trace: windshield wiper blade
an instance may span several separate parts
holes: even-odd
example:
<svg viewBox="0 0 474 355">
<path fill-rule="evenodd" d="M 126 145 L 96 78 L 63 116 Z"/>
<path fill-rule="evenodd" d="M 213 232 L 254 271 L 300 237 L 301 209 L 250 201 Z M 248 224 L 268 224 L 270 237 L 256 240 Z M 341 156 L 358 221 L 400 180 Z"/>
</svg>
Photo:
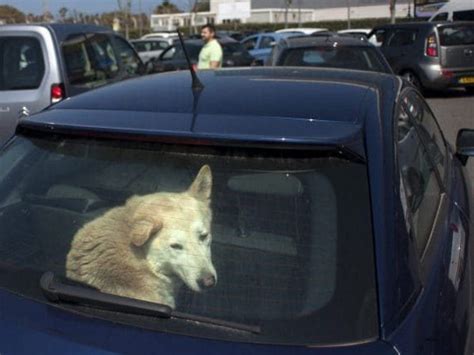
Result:
<svg viewBox="0 0 474 355">
<path fill-rule="evenodd" d="M 162 318 L 170 318 L 172 314 L 172 310 L 170 306 L 149 302 L 103 293 L 92 287 L 64 283 L 51 272 L 45 272 L 40 279 L 40 286 L 46 298 L 52 302 L 63 302 L 95 307 L 116 312 L 121 312 L 149 316 L 154 316 Z"/>
<path fill-rule="evenodd" d="M 165 318 L 172 318 L 220 327 L 257 334 L 261 333 L 261 326 L 248 325 L 204 316 L 196 315 L 173 311 L 171 307 L 165 305 L 113 295 L 100 292 L 99 290 L 88 285 L 76 282 L 72 283 L 70 279 L 68 284 L 60 278 L 56 277 L 53 272 L 48 271 L 43 274 L 40 280 L 40 286 L 46 298 L 51 302 L 60 303 L 62 302 L 83 305 L 110 311 Z"/>
</svg>

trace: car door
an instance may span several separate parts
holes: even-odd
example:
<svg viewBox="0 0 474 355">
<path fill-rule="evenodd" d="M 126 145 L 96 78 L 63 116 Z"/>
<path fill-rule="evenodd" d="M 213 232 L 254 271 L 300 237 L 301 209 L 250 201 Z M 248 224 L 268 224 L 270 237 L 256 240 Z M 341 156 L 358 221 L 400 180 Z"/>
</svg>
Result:
<svg viewBox="0 0 474 355">
<path fill-rule="evenodd" d="M 423 289 L 411 312 L 411 320 L 415 323 L 417 348 L 405 351 L 414 351 L 418 354 L 462 354 L 464 350 L 470 306 L 470 279 L 464 275 L 467 258 L 467 240 L 465 219 L 457 206 L 452 187 L 452 175 L 451 154 L 432 112 L 422 97 L 414 90 L 408 89 L 401 96 L 398 119 L 398 136 L 396 141 L 399 173 L 401 178 L 401 198 L 408 232 L 414 242 L 418 254 L 421 279 Z M 405 345 L 400 344 L 401 353 Z"/>
<path fill-rule="evenodd" d="M 394 72 L 399 74 L 402 70 L 413 67 L 410 62 L 414 59 L 411 56 L 417 39 L 418 33 L 417 29 L 405 28 L 399 28 L 393 30 L 384 41 L 381 47 L 382 52 L 391 66 Z"/>
<path fill-rule="evenodd" d="M 260 60 L 266 61 L 270 55 L 272 50 L 272 46 L 275 42 L 275 37 L 270 35 L 262 35 L 259 41 L 257 50 L 255 50 L 253 55 L 255 59 Z"/>
</svg>

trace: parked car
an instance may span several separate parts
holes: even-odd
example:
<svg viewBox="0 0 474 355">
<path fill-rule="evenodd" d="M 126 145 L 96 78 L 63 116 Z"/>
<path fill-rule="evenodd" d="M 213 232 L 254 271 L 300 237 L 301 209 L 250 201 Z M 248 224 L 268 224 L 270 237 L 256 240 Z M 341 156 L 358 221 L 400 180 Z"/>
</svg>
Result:
<svg viewBox="0 0 474 355">
<path fill-rule="evenodd" d="M 134 49 L 124 38 L 105 28 L 89 25 L 55 24 L 45 25 L 5 25 L 0 27 L 0 143 L 12 135 L 19 117 L 29 115 L 42 110 L 46 107 L 63 99 L 97 87 L 140 75 L 144 73 L 144 66 Z"/>
<path fill-rule="evenodd" d="M 130 41 L 135 48 L 142 61 L 147 67 L 150 66 L 152 67 L 152 59 L 158 58 L 162 52 L 170 46 L 174 44 L 175 40 L 171 39 L 159 39 L 153 38 L 155 39 L 135 40 Z"/>
<path fill-rule="evenodd" d="M 0 151 L 0 312 L 1 350 L 6 353 L 35 353 L 46 347 L 49 354 L 159 353 L 168 354 L 426 355 L 463 354 L 471 324 L 471 293 L 469 197 L 462 165 L 474 151 L 474 130 L 460 131 L 456 151 L 447 143 L 429 107 L 414 87 L 395 76 L 368 72 L 296 68 L 250 68 L 199 72 L 204 89 L 191 88 L 188 72 L 151 76 L 103 88 L 72 98 L 20 122 L 16 136 Z M 130 232 L 130 241 L 117 236 L 96 259 L 87 256 L 104 247 L 89 237 L 82 265 L 102 279 L 113 274 L 108 293 L 66 277 L 66 260 L 78 244 L 71 241 L 93 229 L 104 236 L 117 228 Z M 150 298 L 165 291 L 174 293 L 174 307 L 120 296 L 121 292 L 142 279 L 142 272 L 158 277 L 149 294 Z M 210 262 L 211 253 L 196 254 L 203 243 L 211 249 L 218 282 L 207 292 L 197 292 L 195 270 Z M 163 201 L 141 205 L 141 197 L 151 197 Z M 184 225 L 179 218 L 181 212 L 193 212 Z M 103 222 L 119 212 L 124 216 L 110 224 Z M 170 260 L 165 267 L 154 269 L 156 260 Z M 131 277 L 128 261 L 139 267 Z M 106 261 L 113 256 L 118 263 L 112 266 Z M 113 252 L 120 245 L 121 259 Z M 166 289 L 164 280 L 177 289 Z"/>
<path fill-rule="evenodd" d="M 366 38 L 372 31 L 372 29 L 360 28 L 355 28 L 357 29 L 353 29 L 339 30 L 338 33 L 340 34 L 344 34 L 361 35 L 365 35 Z"/>
<path fill-rule="evenodd" d="M 251 66 L 254 61 L 254 59 L 240 43 L 230 38 L 220 38 L 218 40 L 222 47 L 223 51 L 223 67 Z M 175 45 L 170 47 L 161 54 L 159 58 L 153 61 L 153 71 L 157 73 L 164 72 L 188 69 L 188 64 L 186 60 L 185 54 L 180 44 Z M 203 46 L 203 40 L 185 40 L 185 44 L 188 54 L 193 65 L 197 65 L 199 58 L 199 53 Z"/>
<path fill-rule="evenodd" d="M 249 36 L 242 40 L 241 43 L 249 52 L 255 59 L 265 62 L 270 58 L 272 51 L 274 45 L 281 39 L 299 35 L 292 32 L 286 33 L 280 33 L 271 32 L 267 33 L 261 33 Z"/>
<path fill-rule="evenodd" d="M 374 29 L 369 40 L 379 42 L 381 50 L 391 65 L 394 72 L 404 77 L 419 88 L 437 90 L 455 87 L 463 87 L 472 92 L 474 88 L 474 22 L 441 23 L 431 22 L 411 23 L 379 26 Z"/>
<path fill-rule="evenodd" d="M 306 35 L 310 35 L 319 32 L 328 31 L 328 29 L 322 28 L 287 28 L 285 29 L 281 29 L 276 31 L 276 33 L 292 33 Z"/>
<path fill-rule="evenodd" d="M 430 19 L 430 21 L 474 21 L 474 2 L 471 0 L 451 0 L 436 11 Z"/>
<path fill-rule="evenodd" d="M 388 63 L 380 51 L 375 47 L 366 41 L 350 37 L 334 35 L 333 34 L 323 35 L 316 34 L 315 36 L 310 36 L 289 38 L 279 41 L 275 47 L 272 56 L 270 65 L 280 66 L 316 67 L 339 68 L 379 72 L 384 73 L 393 73 Z"/>
<path fill-rule="evenodd" d="M 160 32 L 154 32 L 143 35 L 140 39 L 178 39 L 178 35 L 176 31 L 162 31 Z"/>
</svg>

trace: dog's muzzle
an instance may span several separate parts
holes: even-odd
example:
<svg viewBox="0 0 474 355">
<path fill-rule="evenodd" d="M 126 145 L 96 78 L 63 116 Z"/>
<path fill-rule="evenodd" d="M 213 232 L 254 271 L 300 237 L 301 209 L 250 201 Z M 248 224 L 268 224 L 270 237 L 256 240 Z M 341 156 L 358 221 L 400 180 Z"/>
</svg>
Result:
<svg viewBox="0 0 474 355">
<path fill-rule="evenodd" d="M 197 283 L 201 289 L 206 289 L 214 287 L 216 283 L 216 278 L 214 275 L 210 274 L 209 274 L 197 280 Z"/>
</svg>

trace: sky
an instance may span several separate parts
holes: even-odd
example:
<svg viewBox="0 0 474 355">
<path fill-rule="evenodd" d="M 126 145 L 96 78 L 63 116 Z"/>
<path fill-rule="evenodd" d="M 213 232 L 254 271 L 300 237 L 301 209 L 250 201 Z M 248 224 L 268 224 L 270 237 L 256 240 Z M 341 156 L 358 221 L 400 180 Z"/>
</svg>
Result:
<svg viewBox="0 0 474 355">
<path fill-rule="evenodd" d="M 46 3 L 50 11 L 55 15 L 56 15 L 61 7 L 65 7 L 70 10 L 75 9 L 81 12 L 90 13 L 99 13 L 118 9 L 117 0 L 0 0 L 0 5 L 11 5 L 26 13 L 30 13 L 39 14 L 43 12 L 43 4 Z M 156 6 L 160 4 L 163 0 L 141 0 L 142 12 L 149 13 Z M 189 0 L 172 0 L 176 4 L 182 9 L 187 10 L 190 2 Z M 140 0 L 132 0 L 132 6 L 133 12 L 138 12 Z"/>
</svg>

